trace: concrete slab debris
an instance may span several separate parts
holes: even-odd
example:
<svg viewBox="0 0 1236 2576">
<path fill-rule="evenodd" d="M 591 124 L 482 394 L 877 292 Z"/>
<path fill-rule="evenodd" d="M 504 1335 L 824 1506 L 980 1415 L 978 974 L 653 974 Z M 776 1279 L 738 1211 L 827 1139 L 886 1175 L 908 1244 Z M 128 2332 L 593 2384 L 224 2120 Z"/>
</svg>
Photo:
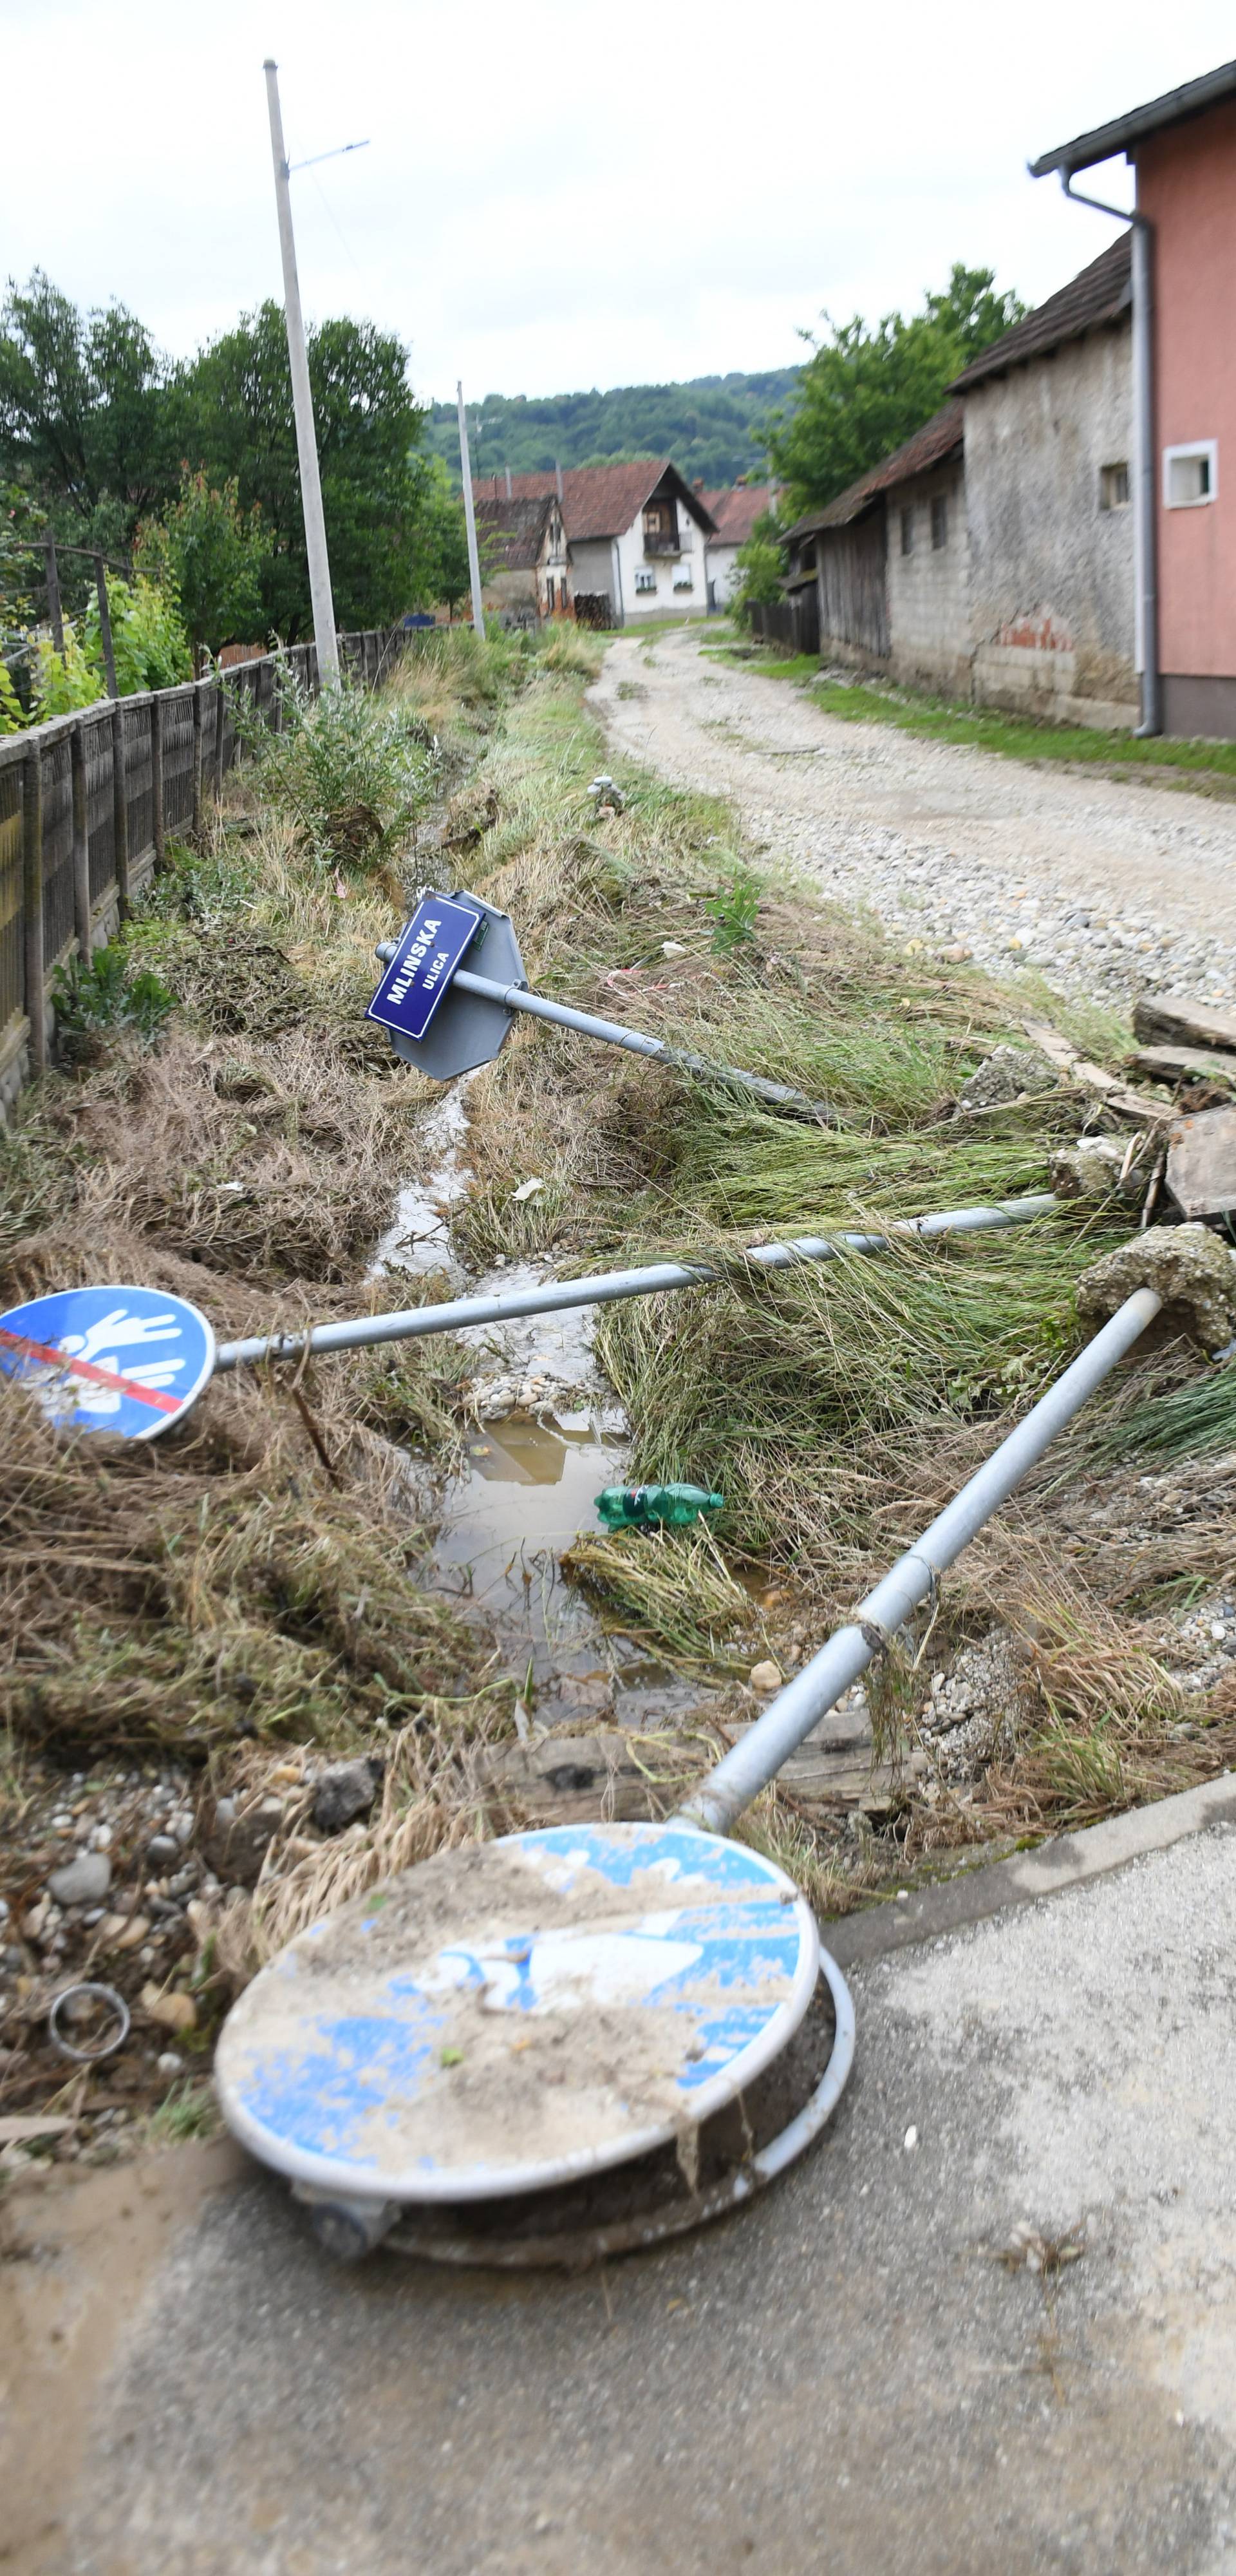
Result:
<svg viewBox="0 0 1236 2576">
<path fill-rule="evenodd" d="M 1222 1348 L 1236 1335 L 1236 1254 L 1214 1233 L 1198 1222 L 1150 1229 L 1104 1256 L 1078 1280 L 1076 1294 L 1077 1311 L 1084 1323 L 1097 1324 L 1116 1312 L 1137 1287 L 1150 1286 L 1162 1297 L 1169 1321 L 1184 1322 L 1209 1353 Z"/>
<path fill-rule="evenodd" d="M 1230 1213 L 1236 1209 L 1236 1107 L 1218 1107 L 1182 1118 L 1171 1130 L 1166 1172 L 1167 1187 L 1183 1215 L 1189 1219 Z"/>
</svg>

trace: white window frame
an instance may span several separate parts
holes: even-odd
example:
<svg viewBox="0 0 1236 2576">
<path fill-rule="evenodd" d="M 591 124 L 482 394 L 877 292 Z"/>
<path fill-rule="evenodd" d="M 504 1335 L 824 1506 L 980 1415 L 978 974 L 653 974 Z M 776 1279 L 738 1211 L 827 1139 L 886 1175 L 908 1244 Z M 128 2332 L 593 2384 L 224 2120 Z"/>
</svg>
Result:
<svg viewBox="0 0 1236 2576">
<path fill-rule="evenodd" d="M 1166 446 L 1162 452 L 1162 488 L 1164 508 L 1173 510 L 1209 506 L 1218 496 L 1218 441 L 1214 439 L 1200 439 Z M 1188 499 L 1173 499 L 1171 488 L 1173 463 L 1204 459 L 1208 462 L 1208 491 Z"/>
<path fill-rule="evenodd" d="M 656 572 L 653 566 L 638 565 L 635 574 L 635 592 L 645 595 L 656 592 L 657 587 Z"/>
</svg>

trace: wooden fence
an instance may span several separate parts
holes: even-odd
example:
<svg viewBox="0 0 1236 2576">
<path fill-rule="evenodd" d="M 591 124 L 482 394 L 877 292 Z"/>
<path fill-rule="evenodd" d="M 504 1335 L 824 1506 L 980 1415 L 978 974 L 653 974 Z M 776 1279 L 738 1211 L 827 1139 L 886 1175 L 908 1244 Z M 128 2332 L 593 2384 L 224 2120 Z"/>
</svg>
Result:
<svg viewBox="0 0 1236 2576">
<path fill-rule="evenodd" d="M 789 593 L 778 602 L 769 604 L 752 603 L 748 611 L 752 633 L 760 640 L 781 645 L 789 654 L 817 654 L 821 645 L 817 587 L 814 581 Z"/>
<path fill-rule="evenodd" d="M 133 898 L 164 859 L 167 838 L 200 836 L 207 800 L 219 800 L 223 776 L 243 750 L 231 713 L 237 692 L 277 722 L 281 669 L 317 688 L 317 650 L 304 644 L 279 657 L 267 654 L 228 669 L 225 686 L 213 677 L 178 687 L 104 701 L 0 741 L 0 1119 L 29 1075 L 43 1070 L 54 1028 L 50 979 L 68 959 L 101 943 L 127 915 Z M 371 685 L 402 637 L 373 630 L 339 638 L 341 666 L 352 679 Z"/>
</svg>

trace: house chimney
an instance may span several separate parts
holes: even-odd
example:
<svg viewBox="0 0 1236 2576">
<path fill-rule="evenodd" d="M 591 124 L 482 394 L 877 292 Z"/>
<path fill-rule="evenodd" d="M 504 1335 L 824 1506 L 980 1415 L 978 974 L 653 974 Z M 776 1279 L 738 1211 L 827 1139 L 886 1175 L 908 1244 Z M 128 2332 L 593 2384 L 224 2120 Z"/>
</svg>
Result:
<svg viewBox="0 0 1236 2576">
<path fill-rule="evenodd" d="M 509 501 L 512 497 L 512 478 L 509 463 L 505 468 L 506 497 Z"/>
<path fill-rule="evenodd" d="M 560 463 L 556 458 L 555 463 L 555 476 L 557 496 L 560 506 L 563 502 L 564 497 L 563 488 L 563 477 Z"/>
</svg>

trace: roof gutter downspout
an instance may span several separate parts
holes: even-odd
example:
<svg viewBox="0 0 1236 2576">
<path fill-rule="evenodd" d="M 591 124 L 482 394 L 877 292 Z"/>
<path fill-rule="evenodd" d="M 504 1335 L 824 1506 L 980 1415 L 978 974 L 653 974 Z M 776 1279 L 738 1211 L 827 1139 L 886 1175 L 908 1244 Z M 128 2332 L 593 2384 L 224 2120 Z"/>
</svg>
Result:
<svg viewBox="0 0 1236 2576">
<path fill-rule="evenodd" d="M 1141 719 L 1133 738 L 1145 739 L 1162 733 L 1162 699 L 1158 652 L 1157 557 L 1157 515 L 1153 391 L 1152 222 L 1142 213 L 1117 207 L 1075 189 L 1072 172 L 1066 167 L 1060 172 L 1063 193 L 1075 202 L 1132 224 L 1132 350 L 1134 403 L 1136 511 L 1135 524 L 1136 656 L 1141 674 Z"/>
</svg>

